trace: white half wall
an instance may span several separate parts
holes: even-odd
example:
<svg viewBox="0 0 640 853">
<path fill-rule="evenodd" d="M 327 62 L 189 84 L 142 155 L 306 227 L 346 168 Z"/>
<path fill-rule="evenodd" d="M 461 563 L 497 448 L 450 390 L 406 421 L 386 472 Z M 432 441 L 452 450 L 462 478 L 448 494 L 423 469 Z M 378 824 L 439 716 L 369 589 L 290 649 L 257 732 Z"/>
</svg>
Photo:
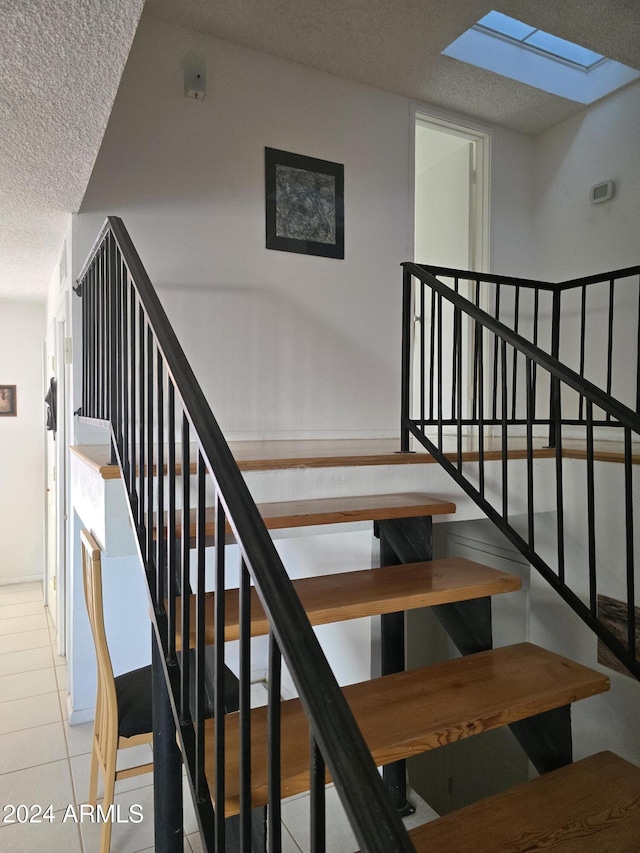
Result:
<svg viewBox="0 0 640 853">
<path fill-rule="evenodd" d="M 0 384 L 17 385 L 17 417 L 0 417 L 0 543 L 0 585 L 42 579 L 44 568 L 44 479 L 45 413 L 43 375 L 43 347 L 46 313 L 44 304 L 0 302 Z"/>
</svg>

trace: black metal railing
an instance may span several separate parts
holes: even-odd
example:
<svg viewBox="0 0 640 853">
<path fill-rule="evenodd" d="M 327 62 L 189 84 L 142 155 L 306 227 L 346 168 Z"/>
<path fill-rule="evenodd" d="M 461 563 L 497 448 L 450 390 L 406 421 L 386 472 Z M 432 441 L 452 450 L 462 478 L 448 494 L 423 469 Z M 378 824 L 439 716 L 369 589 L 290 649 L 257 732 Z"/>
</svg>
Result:
<svg viewBox="0 0 640 853">
<path fill-rule="evenodd" d="M 461 272 L 457 286 L 446 285 L 418 264 L 404 263 L 403 300 L 402 407 L 402 450 L 408 451 L 412 434 L 440 463 L 630 671 L 640 679 L 636 633 L 634 493 L 633 445 L 640 437 L 640 415 L 519 333 L 516 320 L 509 326 L 478 306 L 483 297 L 476 291 L 462 295 L 461 278 L 472 281 L 475 274 Z M 616 426 L 622 444 L 615 472 L 597 476 L 594 431 L 602 424 Z M 624 636 L 620 637 L 601 618 L 599 595 L 619 600 L 626 615 Z M 586 464 L 577 469 L 566 461 L 564 449 L 566 427 L 581 427 Z M 517 477 L 507 460 L 516 447 L 525 469 Z M 553 456 L 552 470 L 536 467 L 536 456 Z M 412 328 L 416 305 L 422 321 L 412 341 Z M 552 448 L 536 433 L 549 430 L 553 436 Z M 412 347 L 418 364 L 412 367 Z"/>
<path fill-rule="evenodd" d="M 640 413 L 640 265 L 559 283 L 553 283 L 419 264 L 422 270 L 436 277 L 513 331 L 539 347 L 605 392 Z M 586 425 L 586 406 L 584 398 L 580 395 L 574 398 L 571 411 L 564 400 L 564 425 Z M 526 379 L 517 355 L 510 366 L 508 381 L 511 386 L 510 395 L 513 407 Z M 415 314 L 428 317 L 432 298 L 428 292 L 425 301 L 417 292 Z M 594 423 L 598 426 L 618 426 L 607 413 L 596 411 Z M 496 391 L 498 353 L 494 342 L 491 377 Z"/>
<path fill-rule="evenodd" d="M 268 800 L 268 850 L 281 851 L 280 824 L 280 685 L 282 657 L 293 679 L 309 722 L 311 759 L 311 835 L 313 851 L 325 850 L 324 803 L 325 761 L 361 849 L 378 853 L 414 850 L 400 819 L 392 807 L 370 754 L 229 449 L 121 220 L 110 216 L 105 223 L 77 280 L 83 303 L 83 416 L 108 422 L 126 490 L 138 548 L 148 582 L 154 632 L 154 664 L 164 678 L 206 850 L 220 852 L 229 849 L 229 826 L 224 807 L 230 781 L 224 767 L 231 757 L 226 737 L 225 680 L 228 676 L 225 639 L 225 596 L 219 593 L 232 583 L 228 543 L 236 542 L 239 552 L 240 649 L 239 656 L 239 835 L 238 850 L 251 851 L 254 813 L 251 796 L 250 625 L 250 587 L 253 582 L 270 623 L 268 735 L 269 765 Z M 181 785 L 179 764 L 171 782 L 156 771 L 156 849 L 182 849 L 181 834 L 165 824 Z M 207 674 L 205 593 L 208 546 L 213 546 L 215 587 L 213 708 L 207 708 L 206 681 Z M 195 652 L 179 654 L 178 645 L 187 650 L 195 633 Z M 204 717 L 214 712 L 213 732 Z M 157 793 L 161 784 L 170 786 L 162 795 Z M 163 761 L 156 748 L 153 762 Z M 212 770 L 211 753 L 215 754 L 215 774 Z"/>
</svg>

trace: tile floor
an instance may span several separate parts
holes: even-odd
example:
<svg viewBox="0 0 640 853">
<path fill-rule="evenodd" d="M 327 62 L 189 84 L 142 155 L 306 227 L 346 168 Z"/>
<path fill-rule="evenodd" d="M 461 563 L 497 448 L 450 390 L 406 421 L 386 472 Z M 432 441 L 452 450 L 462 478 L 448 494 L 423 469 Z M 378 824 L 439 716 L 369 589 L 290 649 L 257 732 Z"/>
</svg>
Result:
<svg viewBox="0 0 640 853">
<path fill-rule="evenodd" d="M 79 820 L 79 807 L 85 800 L 88 787 L 92 723 L 70 727 L 67 719 L 66 696 L 66 661 L 55 651 L 55 630 L 43 600 L 41 583 L 28 583 L 0 587 L 0 809 L 0 849 L 5 853 L 98 853 L 100 825 Z M 142 814 L 142 821 L 114 824 L 111 848 L 112 853 L 141 853 L 153 850 L 153 802 L 152 773 L 117 782 L 115 799 L 123 816 Z M 283 853 L 306 853 L 309 849 L 308 796 L 302 795 L 283 802 Z M 334 789 L 330 787 L 327 796 L 328 826 L 327 853 L 355 853 L 357 845 Z M 185 853 L 201 853 L 202 847 L 188 793 L 185 786 Z M 418 796 L 412 796 L 418 812 L 406 821 L 410 827 L 437 816 Z M 11 807 L 30 806 L 30 818 L 37 818 L 33 807 L 51 808 L 39 822 L 24 822 L 24 808 L 14 812 Z M 134 764 L 141 763 L 149 746 L 127 750 L 122 756 Z M 255 685 L 255 705 L 267 701 L 264 686 Z"/>
</svg>

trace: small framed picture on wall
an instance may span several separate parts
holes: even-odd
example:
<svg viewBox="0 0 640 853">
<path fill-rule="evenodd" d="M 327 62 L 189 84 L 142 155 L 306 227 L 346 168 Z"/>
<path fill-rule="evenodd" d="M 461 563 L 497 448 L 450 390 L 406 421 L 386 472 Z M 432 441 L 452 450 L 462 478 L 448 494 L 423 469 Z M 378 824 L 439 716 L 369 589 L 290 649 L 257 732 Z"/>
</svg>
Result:
<svg viewBox="0 0 640 853">
<path fill-rule="evenodd" d="M 270 148 L 265 148 L 266 232 L 266 248 L 290 252 L 344 259 L 344 165 Z"/>
<path fill-rule="evenodd" d="M 17 416 L 17 410 L 16 385 L 0 385 L 0 417 L 5 416 Z"/>
</svg>

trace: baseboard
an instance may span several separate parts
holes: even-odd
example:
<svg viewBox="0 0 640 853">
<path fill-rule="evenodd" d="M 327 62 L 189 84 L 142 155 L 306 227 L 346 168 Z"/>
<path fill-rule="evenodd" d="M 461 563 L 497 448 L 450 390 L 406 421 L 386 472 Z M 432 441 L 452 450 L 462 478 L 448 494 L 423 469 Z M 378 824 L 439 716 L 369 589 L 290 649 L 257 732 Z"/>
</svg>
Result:
<svg viewBox="0 0 640 853">
<path fill-rule="evenodd" d="M 67 694 L 66 700 L 69 723 L 70 726 L 80 725 L 94 720 L 95 714 L 95 707 L 82 709 L 77 711 L 73 709 L 71 695 Z"/>
<path fill-rule="evenodd" d="M 26 583 L 43 582 L 44 578 L 42 574 L 36 574 L 32 575 L 22 575 L 11 578 L 12 577 L 0 579 L 0 587 Z"/>
</svg>

